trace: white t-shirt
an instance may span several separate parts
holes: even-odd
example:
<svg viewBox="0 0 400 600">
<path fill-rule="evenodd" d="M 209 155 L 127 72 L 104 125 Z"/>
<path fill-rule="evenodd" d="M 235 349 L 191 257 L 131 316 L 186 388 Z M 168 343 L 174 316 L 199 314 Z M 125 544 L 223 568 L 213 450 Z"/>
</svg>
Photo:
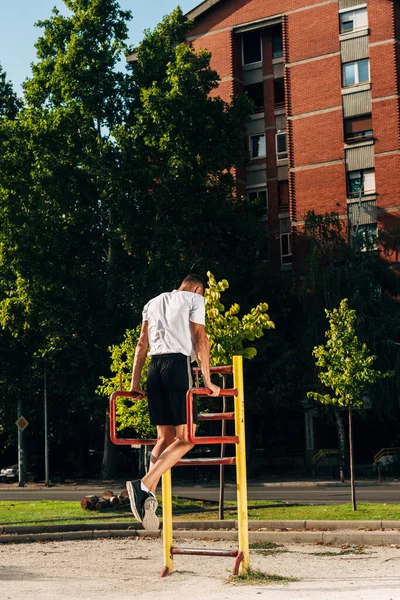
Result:
<svg viewBox="0 0 400 600">
<path fill-rule="evenodd" d="M 148 321 L 148 335 L 150 351 L 150 355 L 155 355 L 173 353 L 180 353 L 193 359 L 197 356 L 194 351 L 190 326 L 191 322 L 205 325 L 205 301 L 201 295 L 185 291 L 172 290 L 174 291 L 163 293 L 149 301 L 143 309 L 143 321 Z"/>
</svg>

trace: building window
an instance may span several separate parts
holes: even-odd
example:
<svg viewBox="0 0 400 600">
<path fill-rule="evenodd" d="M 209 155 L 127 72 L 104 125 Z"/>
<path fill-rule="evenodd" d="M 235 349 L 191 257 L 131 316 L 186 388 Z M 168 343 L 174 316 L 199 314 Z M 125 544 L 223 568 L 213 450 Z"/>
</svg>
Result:
<svg viewBox="0 0 400 600">
<path fill-rule="evenodd" d="M 281 160 L 286 159 L 288 155 L 287 150 L 287 136 L 286 131 L 281 131 L 279 129 L 276 135 L 276 150 L 277 160 Z"/>
<path fill-rule="evenodd" d="M 278 181 L 278 206 L 279 210 L 288 210 L 289 206 L 289 191 L 288 182 L 289 181 L 286 180 L 282 181 Z"/>
<path fill-rule="evenodd" d="M 356 248 L 364 252 L 369 251 L 373 251 L 378 249 L 378 228 L 377 223 L 367 224 L 353 226 L 351 230 L 351 239 L 350 237 L 351 246 Z"/>
<path fill-rule="evenodd" d="M 364 7 L 359 9 L 347 11 L 340 13 L 340 33 L 345 33 L 352 32 L 357 30 L 364 29 L 368 27 L 368 22 L 367 9 L 368 8 Z"/>
<path fill-rule="evenodd" d="M 292 250 L 291 237 L 291 233 L 281 233 L 280 236 L 281 265 L 288 264 L 292 264 Z"/>
<path fill-rule="evenodd" d="M 255 112 L 259 112 L 264 110 L 264 86 L 263 82 L 257 83 L 245 86 L 245 91 L 253 102 L 255 106 Z"/>
<path fill-rule="evenodd" d="M 343 67 L 343 86 L 345 87 L 369 82 L 370 78 L 369 67 L 369 59 L 363 59 L 365 60 L 356 61 L 344 64 Z"/>
<path fill-rule="evenodd" d="M 285 106 L 285 98 L 284 83 L 284 79 L 282 78 L 278 78 L 274 79 L 274 100 L 275 108 L 280 108 Z"/>
<path fill-rule="evenodd" d="M 361 141 L 372 138 L 373 133 L 372 128 L 372 115 L 371 114 L 367 115 L 359 116 L 345 119 L 344 123 L 345 143 Z"/>
<path fill-rule="evenodd" d="M 259 189 L 261 190 L 256 190 L 248 191 L 247 196 L 250 203 L 258 205 L 261 208 L 268 209 L 268 199 L 267 190 L 265 189 Z"/>
<path fill-rule="evenodd" d="M 273 59 L 283 57 L 283 42 L 281 34 L 280 36 L 273 36 L 272 39 Z"/>
<path fill-rule="evenodd" d="M 265 134 L 254 135 L 249 137 L 250 143 L 250 156 L 252 159 L 266 157 L 266 145 Z"/>
<path fill-rule="evenodd" d="M 261 33 L 258 31 L 254 32 L 244 33 L 242 36 L 242 64 L 247 65 L 257 63 L 262 61 L 262 56 Z"/>
<path fill-rule="evenodd" d="M 361 197 L 375 193 L 375 176 L 374 169 L 363 169 L 365 170 L 352 171 L 348 172 L 348 198 L 356 198 Z"/>
</svg>

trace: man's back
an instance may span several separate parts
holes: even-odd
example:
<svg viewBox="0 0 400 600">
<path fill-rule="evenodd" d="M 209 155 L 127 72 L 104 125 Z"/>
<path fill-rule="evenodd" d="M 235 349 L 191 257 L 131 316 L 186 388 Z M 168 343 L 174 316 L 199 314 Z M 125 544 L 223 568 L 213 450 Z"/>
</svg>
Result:
<svg viewBox="0 0 400 600">
<path fill-rule="evenodd" d="M 205 309 L 204 298 L 199 294 L 186 291 L 175 290 L 171 292 L 162 293 L 148 302 L 143 311 L 143 321 L 148 321 L 148 335 L 150 351 L 150 355 L 154 356 L 159 354 L 180 353 L 194 358 L 194 354 L 190 326 L 190 322 L 205 324 Z"/>
</svg>

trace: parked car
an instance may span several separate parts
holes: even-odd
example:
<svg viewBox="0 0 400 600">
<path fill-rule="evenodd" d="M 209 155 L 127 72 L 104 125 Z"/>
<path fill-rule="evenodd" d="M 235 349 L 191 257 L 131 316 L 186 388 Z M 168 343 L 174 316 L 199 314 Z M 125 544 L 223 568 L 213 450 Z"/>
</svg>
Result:
<svg viewBox="0 0 400 600">
<path fill-rule="evenodd" d="M 0 470 L 0 481 L 7 482 L 13 481 L 12 482 L 18 481 L 18 465 L 12 465 L 14 466 L 6 467 Z"/>
</svg>

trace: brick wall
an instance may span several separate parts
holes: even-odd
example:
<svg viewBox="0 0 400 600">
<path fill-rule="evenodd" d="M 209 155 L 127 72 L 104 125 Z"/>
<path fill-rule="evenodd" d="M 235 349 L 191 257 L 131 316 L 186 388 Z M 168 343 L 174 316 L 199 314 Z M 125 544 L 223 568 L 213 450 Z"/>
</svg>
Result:
<svg viewBox="0 0 400 600">
<path fill-rule="evenodd" d="M 333 212 L 337 212 L 341 214 L 346 214 L 347 209 L 346 200 L 346 187 L 345 168 L 343 163 L 323 167 L 301 170 L 294 173 L 296 204 L 296 219 L 303 220 L 308 210 L 313 209 L 318 213 Z"/>
<path fill-rule="evenodd" d="M 390 155 L 379 155 L 375 156 L 375 172 L 376 188 L 378 196 L 377 199 L 378 212 L 380 207 L 381 208 L 400 206 L 400 187 L 398 183 L 399 179 L 400 165 L 400 154 L 392 154 Z"/>
<path fill-rule="evenodd" d="M 393 95 L 397 93 L 396 60 L 396 50 L 394 41 L 380 45 L 370 47 L 371 86 L 371 93 L 373 98 L 389 96 Z"/>
<path fill-rule="evenodd" d="M 234 2 L 225 0 L 216 5 L 213 9 L 198 17 L 192 31 L 191 35 L 199 35 L 203 33 L 257 20 L 277 15 L 306 7 L 312 7 L 316 4 L 320 4 L 322 0 L 237 0 Z"/>
<path fill-rule="evenodd" d="M 329 58 L 298 64 L 290 67 L 289 72 L 291 95 L 291 102 L 292 116 L 328 108 L 336 107 L 341 105 L 341 69 L 339 56 L 334 56 Z"/>
<path fill-rule="evenodd" d="M 334 3 L 316 7 L 309 10 L 293 13 L 288 16 L 288 33 L 289 43 L 288 62 L 294 62 L 309 58 L 340 51 L 339 38 L 338 13 L 338 5 Z"/>
<path fill-rule="evenodd" d="M 391 151 L 399 149 L 399 120 L 398 99 L 390 99 L 372 103 L 372 115 L 373 133 L 375 141 L 375 153 Z"/>
<path fill-rule="evenodd" d="M 394 7 L 393 9 L 394 2 L 386 0 L 368 0 L 367 6 L 370 32 L 369 43 L 371 44 L 380 41 L 393 38 L 394 22 Z"/>
<path fill-rule="evenodd" d="M 318 114 L 308 117 L 292 120 L 293 144 L 293 163 L 295 167 L 336 160 L 344 158 L 343 123 L 342 110 L 334 110 L 336 111 L 326 113 Z"/>
</svg>

